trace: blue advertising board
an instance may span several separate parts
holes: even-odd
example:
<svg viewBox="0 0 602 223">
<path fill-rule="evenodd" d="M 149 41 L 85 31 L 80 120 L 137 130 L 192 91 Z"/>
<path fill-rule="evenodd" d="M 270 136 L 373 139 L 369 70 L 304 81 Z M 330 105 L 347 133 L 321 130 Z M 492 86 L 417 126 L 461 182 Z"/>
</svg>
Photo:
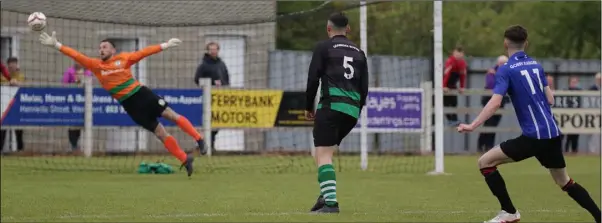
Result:
<svg viewBox="0 0 602 223">
<path fill-rule="evenodd" d="M 370 88 L 366 102 L 366 107 L 368 110 L 368 130 L 372 132 L 381 132 L 414 131 L 418 132 L 422 130 L 423 126 L 423 89 L 396 89 L 374 88 Z M 359 121 L 355 128 L 360 128 Z"/>
<path fill-rule="evenodd" d="M 2 86 L 2 125 L 19 126 L 84 126 L 84 105 L 85 97 L 83 88 L 45 88 L 23 87 L 6 87 Z M 123 107 L 102 88 L 94 88 L 92 101 L 93 107 L 93 126 L 116 126 L 121 127 L 136 126 L 132 119 L 128 116 Z M 194 126 L 202 126 L 202 89 L 155 89 L 154 92 L 164 98 L 171 108 L 180 114 L 188 118 Z M 167 126 L 175 126 L 170 122 L 160 117 L 160 122 Z"/>
</svg>

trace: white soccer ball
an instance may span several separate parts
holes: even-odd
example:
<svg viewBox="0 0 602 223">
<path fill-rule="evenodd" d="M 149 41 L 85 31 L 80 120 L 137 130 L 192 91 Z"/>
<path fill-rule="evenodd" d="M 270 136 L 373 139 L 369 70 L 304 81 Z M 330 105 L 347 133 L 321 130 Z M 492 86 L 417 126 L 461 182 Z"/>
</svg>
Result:
<svg viewBox="0 0 602 223">
<path fill-rule="evenodd" d="M 46 16 L 41 12 L 34 12 L 29 16 L 27 21 L 30 28 L 34 31 L 42 31 L 46 26 Z"/>
</svg>

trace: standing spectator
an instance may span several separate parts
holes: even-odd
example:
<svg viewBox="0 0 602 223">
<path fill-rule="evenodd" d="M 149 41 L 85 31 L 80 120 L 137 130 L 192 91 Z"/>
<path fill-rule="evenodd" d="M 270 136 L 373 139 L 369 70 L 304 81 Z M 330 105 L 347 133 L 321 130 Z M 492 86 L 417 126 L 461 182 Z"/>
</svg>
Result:
<svg viewBox="0 0 602 223">
<path fill-rule="evenodd" d="M 1 62 L 0 63 L 0 71 L 2 72 L 2 76 L 7 80 L 10 81 L 11 77 L 10 79 L 10 74 L 8 70 L 5 65 Z"/>
<path fill-rule="evenodd" d="M 555 90 L 555 86 L 554 82 L 555 80 L 553 76 L 549 74 L 547 74 L 546 77 L 548 85 L 549 86 L 551 90 Z"/>
<path fill-rule="evenodd" d="M 601 73 L 597 73 L 595 76 L 595 81 L 594 85 L 593 85 L 587 90 L 595 91 L 599 91 L 601 88 L 601 84 L 602 80 Z"/>
<path fill-rule="evenodd" d="M 576 153 L 578 152 L 578 147 L 579 135 L 577 134 L 567 134 L 565 138 L 565 152 L 569 152 Z M 570 76 L 569 79 L 569 86 L 567 90 L 572 91 L 577 91 L 582 90 L 579 86 L 579 80 L 577 76 Z M 573 100 L 568 100 L 566 105 L 570 108 L 578 108 L 580 105 L 580 101 L 581 101 L 579 97 L 578 96 L 576 102 Z"/>
<path fill-rule="evenodd" d="M 4 85 L 10 81 L 10 73 L 4 64 L 5 63 L 0 62 L 0 72 L 2 73 L 2 77 L 0 77 L 0 84 L 1 82 L 3 86 Z M 0 151 L 3 150 L 4 142 L 6 131 L 4 130 L 0 130 Z"/>
<path fill-rule="evenodd" d="M 479 134 L 477 143 L 478 143 L 477 148 L 479 152 L 485 152 L 493 147 L 495 142 L 495 133 L 491 132 L 483 132 Z M 494 89 L 495 83 L 495 74 L 498 68 L 508 61 L 508 58 L 503 55 L 498 57 L 496 65 L 492 68 L 488 69 L 486 77 L 485 89 L 490 90 Z M 489 127 L 497 127 L 500 121 L 502 116 L 498 114 L 496 114 L 484 122 L 484 126 Z M 482 96 L 481 102 L 484 107 L 490 100 L 491 96 Z M 503 108 L 506 103 L 502 102 L 499 108 Z"/>
<path fill-rule="evenodd" d="M 0 84 L 4 85 L 8 84 L 11 86 L 19 86 L 24 80 L 24 75 L 19 68 L 18 59 L 14 57 L 9 57 L 7 60 L 7 65 L 8 67 L 9 79 L 4 76 L 0 77 Z M 17 150 L 22 152 L 24 148 L 23 135 L 23 130 L 17 129 L 15 132 L 17 144 Z M 7 130 L 0 130 L 0 150 L 3 150 L 4 142 L 6 138 Z"/>
<path fill-rule="evenodd" d="M 215 42 L 211 42 L 206 45 L 206 53 L 205 53 L 201 63 L 198 67 L 194 78 L 194 82 L 199 86 L 199 78 L 211 78 L 212 85 L 218 87 L 225 86 L 229 86 L 229 75 L 228 70 L 226 65 L 219 56 L 219 52 L 220 48 L 219 44 Z M 213 129 L 211 136 L 211 148 L 213 153 L 215 150 L 215 141 L 218 131 Z"/>
<path fill-rule="evenodd" d="M 76 62 L 73 66 L 68 68 L 64 73 L 62 81 L 65 84 L 72 84 L 81 86 L 83 82 L 84 76 L 91 76 L 92 72 L 88 70 L 85 70 L 85 68 Z M 78 142 L 81 135 L 81 128 L 70 128 L 68 131 L 68 136 L 72 151 L 78 151 Z"/>
<path fill-rule="evenodd" d="M 464 59 L 464 52 L 462 47 L 456 47 L 453 52 L 447 60 L 445 64 L 445 67 L 443 79 L 443 91 L 448 93 L 450 89 L 457 89 L 457 82 L 461 82 L 460 83 L 459 93 L 463 93 L 465 88 L 466 78 L 466 63 Z M 443 102 L 445 107 L 451 107 L 455 108 L 458 103 L 458 96 L 454 95 L 444 95 Z M 448 124 L 454 126 L 459 124 L 459 122 L 457 114 L 446 114 Z"/>
<path fill-rule="evenodd" d="M 601 134 L 592 134 L 589 138 L 588 148 L 589 152 L 594 153 L 599 153 L 601 148 L 600 141 Z M 602 78 L 601 73 L 597 73 L 595 76 L 595 83 L 587 90 L 594 91 L 600 91 L 601 87 Z"/>
</svg>

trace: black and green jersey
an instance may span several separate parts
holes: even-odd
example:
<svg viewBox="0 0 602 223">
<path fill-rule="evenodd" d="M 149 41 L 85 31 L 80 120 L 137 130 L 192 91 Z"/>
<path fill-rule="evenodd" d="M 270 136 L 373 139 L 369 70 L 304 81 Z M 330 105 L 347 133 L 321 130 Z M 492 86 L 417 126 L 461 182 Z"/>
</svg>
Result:
<svg viewBox="0 0 602 223">
<path fill-rule="evenodd" d="M 314 50 L 309 70 L 306 94 L 306 110 L 313 111 L 314 107 L 314 100 L 321 80 L 321 95 L 317 109 L 329 109 L 338 111 L 349 115 L 358 119 L 362 107 L 365 105 L 366 97 L 368 93 L 368 74 L 367 59 L 364 52 L 358 48 L 355 44 L 345 37 L 346 36 L 335 36 L 328 40 L 318 43 Z"/>
</svg>

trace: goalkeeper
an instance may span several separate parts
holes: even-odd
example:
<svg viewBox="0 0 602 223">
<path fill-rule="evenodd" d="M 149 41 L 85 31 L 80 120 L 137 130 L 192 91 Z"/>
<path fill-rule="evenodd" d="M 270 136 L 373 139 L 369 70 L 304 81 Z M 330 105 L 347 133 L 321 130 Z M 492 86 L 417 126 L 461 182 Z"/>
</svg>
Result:
<svg viewBox="0 0 602 223">
<path fill-rule="evenodd" d="M 40 36 L 40 41 L 43 45 L 57 49 L 62 53 L 70 57 L 94 73 L 104 89 L 108 91 L 112 97 L 118 100 L 133 121 L 147 130 L 154 133 L 164 144 L 168 151 L 179 160 L 183 164 L 180 168 L 185 167 L 189 177 L 193 171 L 192 163 L 194 159 L 191 154 L 186 154 L 179 146 L 175 138 L 167 133 L 163 125 L 159 123 L 158 117 L 163 117 L 175 123 L 185 132 L 192 137 L 197 142 L 202 154 L 206 152 L 202 135 L 195 129 L 187 118 L 173 111 L 167 104 L 164 99 L 154 93 L 147 87 L 135 80 L 131 72 L 130 67 L 146 57 L 160 52 L 169 48 L 178 46 L 181 42 L 179 39 L 173 38 L 166 42 L 158 45 L 149 46 L 139 51 L 116 54 L 115 44 L 108 40 L 104 40 L 100 42 L 99 49 L 100 59 L 92 58 L 86 56 L 69 47 L 65 46 L 58 42 L 53 31 L 51 36 L 43 31 Z"/>
</svg>

